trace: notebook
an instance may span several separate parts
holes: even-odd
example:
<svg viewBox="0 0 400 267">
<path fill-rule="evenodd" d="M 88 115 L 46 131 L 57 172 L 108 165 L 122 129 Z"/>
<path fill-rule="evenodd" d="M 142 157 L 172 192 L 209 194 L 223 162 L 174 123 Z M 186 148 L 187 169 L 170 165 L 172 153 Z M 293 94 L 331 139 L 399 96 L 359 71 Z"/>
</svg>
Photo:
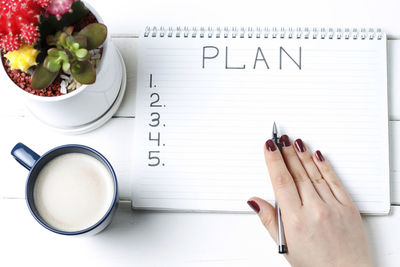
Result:
<svg viewBox="0 0 400 267">
<path fill-rule="evenodd" d="M 250 196 L 259 196 L 273 203 L 274 196 L 264 159 L 263 146 L 271 136 L 273 121 L 277 123 L 279 133 L 288 135 L 291 139 L 301 138 L 313 152 L 318 148 L 330 162 L 362 213 L 371 214 L 387 214 L 390 208 L 386 45 L 386 35 L 379 30 L 366 29 L 250 28 L 178 28 L 148 27 L 139 39 L 135 129 L 134 136 L 134 165 L 132 189 L 132 207 L 139 209 L 230 212 L 250 212 L 246 201 Z"/>
</svg>

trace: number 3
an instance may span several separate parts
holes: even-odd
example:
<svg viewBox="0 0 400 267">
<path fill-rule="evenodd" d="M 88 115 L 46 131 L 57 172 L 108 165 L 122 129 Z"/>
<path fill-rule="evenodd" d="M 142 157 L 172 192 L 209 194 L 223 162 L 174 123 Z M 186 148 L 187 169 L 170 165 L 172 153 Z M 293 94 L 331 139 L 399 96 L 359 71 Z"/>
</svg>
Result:
<svg viewBox="0 0 400 267">
<path fill-rule="evenodd" d="M 157 112 L 152 112 L 150 116 L 156 115 L 155 116 L 157 117 L 155 118 L 151 118 L 151 121 L 155 123 L 156 124 L 149 123 L 149 126 L 153 127 L 157 127 L 160 123 L 160 114 Z"/>
</svg>

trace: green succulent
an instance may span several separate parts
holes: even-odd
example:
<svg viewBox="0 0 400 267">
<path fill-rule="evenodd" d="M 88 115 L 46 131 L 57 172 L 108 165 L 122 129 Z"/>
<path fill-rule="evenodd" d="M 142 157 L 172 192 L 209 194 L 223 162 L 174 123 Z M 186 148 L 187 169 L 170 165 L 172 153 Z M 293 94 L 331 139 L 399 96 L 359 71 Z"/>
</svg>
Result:
<svg viewBox="0 0 400 267">
<path fill-rule="evenodd" d="M 97 23 L 93 23 L 88 25 L 80 31 L 74 33 L 72 26 L 64 28 L 64 30 L 58 32 L 54 35 L 48 35 L 46 39 L 47 45 L 51 47 L 51 48 L 47 50 L 47 55 L 43 63 L 36 68 L 32 75 L 32 89 L 42 89 L 48 87 L 55 79 L 61 70 L 66 73 L 70 72 L 75 80 L 82 84 L 91 84 L 95 82 L 96 78 L 96 72 L 94 66 L 89 62 L 90 56 L 88 51 L 97 48 L 104 43 L 107 35 L 107 27 L 103 24 Z"/>
</svg>

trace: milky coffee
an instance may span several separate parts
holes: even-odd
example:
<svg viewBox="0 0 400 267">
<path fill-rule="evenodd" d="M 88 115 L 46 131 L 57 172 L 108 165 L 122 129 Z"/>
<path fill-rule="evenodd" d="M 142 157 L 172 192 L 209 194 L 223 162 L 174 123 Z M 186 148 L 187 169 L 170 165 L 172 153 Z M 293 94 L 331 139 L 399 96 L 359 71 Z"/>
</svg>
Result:
<svg viewBox="0 0 400 267">
<path fill-rule="evenodd" d="M 114 189 L 114 185 L 112 176 L 109 171 L 100 161 L 89 155 L 81 153 L 68 153 L 57 157 L 48 162 L 39 173 L 34 188 L 34 202 L 38 212 L 44 221 L 52 227 L 56 229 L 69 232 L 82 230 L 94 225 L 104 216 L 112 204 Z"/>
</svg>

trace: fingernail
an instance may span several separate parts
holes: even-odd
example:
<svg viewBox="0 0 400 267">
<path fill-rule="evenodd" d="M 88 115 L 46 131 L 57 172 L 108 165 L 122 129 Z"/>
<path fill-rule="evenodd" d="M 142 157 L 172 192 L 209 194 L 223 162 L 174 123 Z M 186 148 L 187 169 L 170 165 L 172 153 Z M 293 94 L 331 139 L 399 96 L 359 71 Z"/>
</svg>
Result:
<svg viewBox="0 0 400 267">
<path fill-rule="evenodd" d="M 304 145 L 302 140 L 301 139 L 297 139 L 295 142 L 295 146 L 298 152 L 305 152 L 306 150 L 305 146 Z"/>
<path fill-rule="evenodd" d="M 276 150 L 276 147 L 274 142 L 270 139 L 266 141 L 266 148 L 270 151 L 272 152 Z"/>
<path fill-rule="evenodd" d="M 259 213 L 260 209 L 260 208 L 257 203 L 253 200 L 249 200 L 248 202 L 247 200 L 247 204 L 257 213 Z"/>
<path fill-rule="evenodd" d="M 318 149 L 315 153 L 316 157 L 318 161 L 323 162 L 325 160 L 322 154 Z"/>
<path fill-rule="evenodd" d="M 289 147 L 291 145 L 290 142 L 289 137 L 286 135 L 282 135 L 280 138 L 280 144 L 284 147 Z"/>
</svg>

